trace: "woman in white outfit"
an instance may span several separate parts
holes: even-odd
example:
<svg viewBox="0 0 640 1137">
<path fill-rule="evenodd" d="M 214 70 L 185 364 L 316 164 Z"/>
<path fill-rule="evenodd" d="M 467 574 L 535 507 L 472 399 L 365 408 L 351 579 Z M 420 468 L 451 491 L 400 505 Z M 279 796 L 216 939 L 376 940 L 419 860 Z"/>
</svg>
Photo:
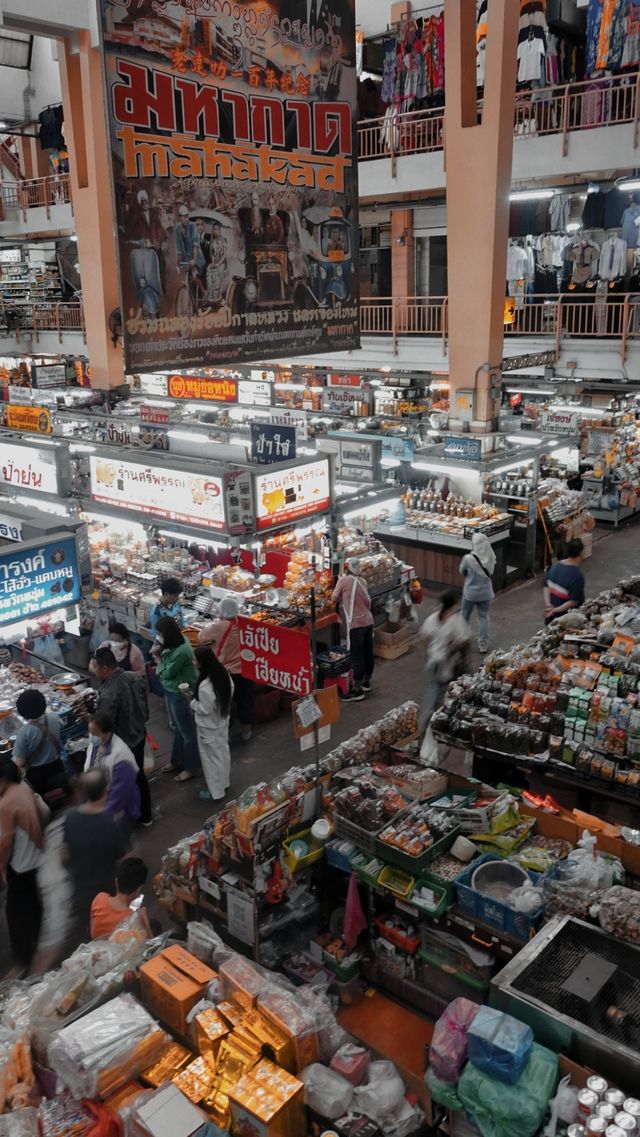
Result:
<svg viewBox="0 0 640 1137">
<path fill-rule="evenodd" d="M 234 686 L 230 675 L 209 646 L 201 646 L 195 649 L 194 656 L 199 678 L 191 705 L 195 720 L 202 767 L 208 789 L 200 791 L 199 796 L 202 800 L 222 801 L 230 784 L 229 720 Z"/>
<path fill-rule="evenodd" d="M 496 555 L 486 535 L 474 532 L 472 539 L 472 552 L 463 556 L 460 565 L 460 572 L 464 579 L 462 598 L 462 616 L 468 624 L 475 606 L 478 613 L 479 630 L 478 635 L 478 648 L 481 653 L 488 652 L 489 634 L 489 613 L 491 604 L 495 596 L 492 579 L 496 564 Z"/>
</svg>

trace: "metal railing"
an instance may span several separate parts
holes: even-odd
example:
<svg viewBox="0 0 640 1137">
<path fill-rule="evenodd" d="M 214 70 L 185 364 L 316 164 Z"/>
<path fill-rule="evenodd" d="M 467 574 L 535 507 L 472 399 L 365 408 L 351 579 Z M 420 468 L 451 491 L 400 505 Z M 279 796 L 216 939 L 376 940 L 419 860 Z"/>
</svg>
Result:
<svg viewBox="0 0 640 1137">
<path fill-rule="evenodd" d="M 568 154 L 570 133 L 598 127 L 631 124 L 633 128 L 633 148 L 638 149 L 640 122 L 640 71 L 600 80 L 591 80 L 517 93 L 514 120 L 514 137 L 522 138 L 561 133 L 563 157 Z M 399 156 L 442 150 L 444 145 L 444 108 L 416 111 L 358 122 L 358 152 L 360 161 L 390 157 L 393 175 Z M 478 115 L 482 114 L 482 103 L 478 103 Z"/>
<path fill-rule="evenodd" d="M 23 214 L 23 220 L 27 220 L 29 210 L 33 208 L 46 208 L 47 218 L 50 218 L 52 206 L 71 203 L 70 179 L 68 173 L 41 178 L 24 180 L 13 182 L 7 181 L 0 183 L 0 202 L 1 206 L 0 219 L 6 220 L 10 211 L 20 210 Z"/>
<path fill-rule="evenodd" d="M 42 332 L 57 332 L 58 342 L 62 343 L 63 335 L 69 332 L 80 332 L 86 343 L 86 329 L 82 302 L 51 302 L 43 301 L 37 304 L 28 303 L 11 305 L 4 303 L 0 305 L 0 336 L 15 336 L 16 341 L 20 343 L 23 338 L 38 342 Z"/>
<path fill-rule="evenodd" d="M 505 326 L 505 337 L 509 339 L 521 337 L 540 338 L 553 341 L 558 351 L 562 342 L 568 339 L 606 339 L 619 341 L 621 358 L 625 360 L 630 342 L 640 341 L 640 295 L 634 293 L 598 294 L 588 298 L 583 294 L 567 294 L 541 295 L 516 300 L 515 323 Z M 405 336 L 421 336 L 441 339 L 444 354 L 448 349 L 448 299 L 444 297 L 406 297 L 402 298 L 364 298 L 361 303 L 361 334 L 391 336 L 396 350 L 398 338 Z"/>
</svg>

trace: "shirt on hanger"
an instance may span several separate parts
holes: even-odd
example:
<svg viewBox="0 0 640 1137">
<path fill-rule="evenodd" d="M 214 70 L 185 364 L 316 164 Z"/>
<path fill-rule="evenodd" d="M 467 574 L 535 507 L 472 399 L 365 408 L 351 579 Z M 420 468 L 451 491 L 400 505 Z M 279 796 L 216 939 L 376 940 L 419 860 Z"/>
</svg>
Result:
<svg viewBox="0 0 640 1137">
<path fill-rule="evenodd" d="M 617 237 L 608 238 L 603 244 L 600 255 L 598 272 L 602 280 L 609 281 L 617 279 L 626 273 L 626 256 L 627 246 L 624 240 Z"/>
<path fill-rule="evenodd" d="M 522 41 L 517 48 L 518 66 L 518 82 L 539 81 L 541 77 L 541 70 L 542 60 L 545 54 L 544 42 L 540 39 L 535 37 Z"/>
<path fill-rule="evenodd" d="M 507 255 L 507 264 L 506 279 L 510 282 L 524 279 L 527 260 L 527 256 L 524 250 L 517 245 L 509 245 Z"/>
</svg>

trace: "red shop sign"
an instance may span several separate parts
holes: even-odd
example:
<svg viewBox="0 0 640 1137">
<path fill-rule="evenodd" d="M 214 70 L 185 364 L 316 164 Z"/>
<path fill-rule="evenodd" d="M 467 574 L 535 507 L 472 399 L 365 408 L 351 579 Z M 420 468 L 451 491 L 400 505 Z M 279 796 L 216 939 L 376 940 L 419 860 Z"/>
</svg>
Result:
<svg viewBox="0 0 640 1137">
<path fill-rule="evenodd" d="M 236 403 L 238 398 L 238 382 L 235 378 L 217 377 L 211 378 L 203 376 L 171 374 L 168 380 L 168 394 L 169 398 L 229 403 Z"/>
<path fill-rule="evenodd" d="M 265 623 L 252 619 L 240 616 L 238 621 L 242 675 L 255 682 L 271 686 L 289 693 L 302 696 L 311 692 L 313 684 L 310 638 L 302 632 Z"/>
</svg>

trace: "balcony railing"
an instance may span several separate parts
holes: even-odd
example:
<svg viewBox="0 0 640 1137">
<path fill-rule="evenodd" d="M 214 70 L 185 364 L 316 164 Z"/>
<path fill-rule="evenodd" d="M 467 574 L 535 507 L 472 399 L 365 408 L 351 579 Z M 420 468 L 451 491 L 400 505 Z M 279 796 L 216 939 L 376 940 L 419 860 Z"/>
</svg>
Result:
<svg viewBox="0 0 640 1137">
<path fill-rule="evenodd" d="M 542 338 L 553 342 L 558 352 L 562 342 L 568 339 L 606 339 L 619 341 L 621 358 L 625 360 L 630 341 L 640 342 L 640 295 L 633 293 L 585 297 L 584 293 L 555 295 L 536 295 L 516 301 L 515 323 L 505 326 L 505 338 Z M 395 349 L 400 336 L 420 336 L 441 339 L 444 354 L 448 345 L 448 301 L 446 297 L 410 297 L 406 298 L 364 298 L 361 305 L 361 329 L 363 335 L 391 335 Z"/>
<path fill-rule="evenodd" d="M 60 344 L 66 332 L 81 332 L 86 343 L 86 332 L 83 306 L 81 302 L 43 302 L 37 304 L 0 305 L 0 336 L 15 336 L 17 343 L 26 338 L 31 342 L 39 342 L 41 332 L 56 332 Z"/>
<path fill-rule="evenodd" d="M 633 148 L 637 150 L 640 113 L 640 71 L 601 80 L 592 80 L 520 93 L 516 97 L 514 132 L 515 138 L 534 137 L 539 135 L 562 134 L 563 157 L 568 155 L 570 132 L 605 126 L 631 124 L 633 129 Z M 358 152 L 360 161 L 390 157 L 393 175 L 399 156 L 442 150 L 444 145 L 444 108 L 433 110 L 421 110 L 358 122 Z M 482 113 L 482 103 L 478 107 L 478 115 Z"/>
<path fill-rule="evenodd" d="M 12 211 L 21 210 L 25 221 L 31 208 L 45 208 L 48 219 L 51 215 L 51 206 L 63 204 L 71 204 L 70 180 L 68 174 L 62 174 L 42 178 L 0 183 L 0 220 L 7 220 Z"/>
</svg>

